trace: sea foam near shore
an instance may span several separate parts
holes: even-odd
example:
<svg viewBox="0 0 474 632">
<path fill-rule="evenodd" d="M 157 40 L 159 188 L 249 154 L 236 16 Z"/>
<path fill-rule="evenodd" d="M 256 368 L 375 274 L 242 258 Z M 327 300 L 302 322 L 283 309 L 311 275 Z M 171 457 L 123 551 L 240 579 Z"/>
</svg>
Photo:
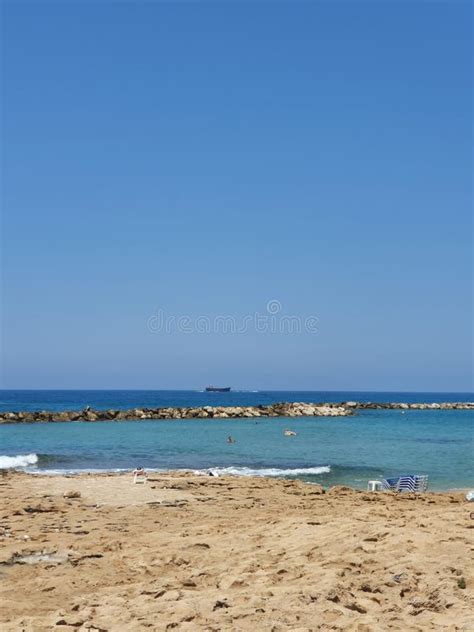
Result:
<svg viewBox="0 0 474 632">
<path fill-rule="evenodd" d="M 207 469 L 195 470 L 180 467 L 178 471 L 187 472 L 193 472 L 197 474 L 208 474 L 209 471 L 216 475 L 225 476 L 225 475 L 249 477 L 286 477 L 312 475 L 318 475 L 330 473 L 331 469 L 329 465 L 325 466 L 286 468 L 257 468 L 233 466 L 223 467 L 211 467 Z M 0 470 L 7 469 L 25 470 L 30 473 L 47 474 L 51 475 L 78 474 L 76 475 L 87 473 L 93 474 L 106 473 L 127 473 L 131 468 L 110 468 L 106 469 L 96 468 L 79 468 L 68 470 L 54 468 L 50 469 L 35 469 L 40 460 L 38 454 L 26 454 L 13 456 L 0 455 Z M 163 468 L 147 468 L 149 472 L 162 473 L 168 471 Z"/>
<path fill-rule="evenodd" d="M 13 456 L 0 455 L 0 469 L 17 468 L 23 468 L 31 465 L 35 465 L 38 461 L 38 455 L 33 453 L 29 454 L 21 454 Z"/>
<path fill-rule="evenodd" d="M 223 467 L 211 468 L 211 470 L 214 474 L 225 475 L 243 476 L 248 477 L 256 476 L 265 477 L 285 477 L 294 476 L 317 475 L 329 473 L 331 469 L 330 466 L 320 466 L 314 467 L 286 469 L 272 468 L 265 468 L 257 469 L 246 467 L 237 467 L 232 466 L 228 467 Z"/>
</svg>

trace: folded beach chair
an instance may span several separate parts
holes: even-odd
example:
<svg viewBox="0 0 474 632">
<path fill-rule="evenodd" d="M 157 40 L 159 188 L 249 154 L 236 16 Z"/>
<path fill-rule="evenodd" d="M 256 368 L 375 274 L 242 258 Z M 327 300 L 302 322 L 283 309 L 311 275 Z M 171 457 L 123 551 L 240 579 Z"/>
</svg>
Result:
<svg viewBox="0 0 474 632">
<path fill-rule="evenodd" d="M 428 475 L 405 475 L 397 477 L 384 479 L 382 481 L 382 488 L 387 491 L 394 491 L 401 492 L 405 491 L 410 492 L 423 492 L 427 490 L 428 484 Z"/>
<path fill-rule="evenodd" d="M 138 468 L 133 471 L 133 476 L 134 476 L 133 481 L 134 485 L 139 483 L 144 484 L 147 482 L 147 475 L 144 469 L 142 468 Z"/>
</svg>

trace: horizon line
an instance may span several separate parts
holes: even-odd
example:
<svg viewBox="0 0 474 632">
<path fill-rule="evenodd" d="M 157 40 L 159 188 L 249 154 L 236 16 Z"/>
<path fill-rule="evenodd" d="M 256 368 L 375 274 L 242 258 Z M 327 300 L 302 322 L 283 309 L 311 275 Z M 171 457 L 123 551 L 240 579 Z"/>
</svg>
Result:
<svg viewBox="0 0 474 632">
<path fill-rule="evenodd" d="M 474 395 L 474 391 L 430 390 L 387 390 L 333 389 L 269 389 L 265 388 L 253 389 L 242 389 L 237 388 L 230 391 L 230 393 L 266 393 L 264 392 L 276 393 L 280 392 L 287 393 L 291 392 L 302 393 L 399 393 L 414 394 L 418 393 L 429 394 L 465 394 Z M 60 392 L 71 391 L 77 392 L 84 391 L 92 391 L 101 392 L 108 391 L 123 392 L 127 391 L 132 392 L 186 392 L 205 393 L 205 389 L 190 388 L 186 389 L 182 388 L 170 388 L 166 389 L 146 388 L 5 388 L 1 387 L 0 392 L 7 391 L 21 391 L 25 392 L 42 391 Z"/>
</svg>

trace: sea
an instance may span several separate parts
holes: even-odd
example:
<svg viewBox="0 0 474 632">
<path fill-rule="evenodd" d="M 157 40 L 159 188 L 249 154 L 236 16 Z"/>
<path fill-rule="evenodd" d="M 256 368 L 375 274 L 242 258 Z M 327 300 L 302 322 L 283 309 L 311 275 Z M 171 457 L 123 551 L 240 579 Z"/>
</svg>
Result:
<svg viewBox="0 0 474 632">
<path fill-rule="evenodd" d="M 474 488 L 474 410 L 360 410 L 355 416 L 329 418 L 319 417 L 181 420 L 153 420 L 106 422 L 64 422 L 37 424 L 0 424 L 0 469 L 10 467 L 38 474 L 73 474 L 83 472 L 128 471 L 140 466 L 152 471 L 185 470 L 242 476 L 260 476 L 296 479 L 328 486 L 339 484 L 365 489 L 369 480 L 404 474 L 428 474 L 430 490 L 441 490 Z M 340 402 L 344 401 L 415 402 L 474 401 L 474 393 L 331 392 L 313 391 L 232 391 L 228 393 L 210 393 L 201 391 L 127 390 L 0 390 L 0 411 L 79 410 L 87 406 L 98 409 L 127 409 L 145 407 L 222 405 L 254 405 L 281 402 Z M 292 429 L 297 436 L 285 436 L 284 429 Z M 229 435 L 235 439 L 234 443 L 226 442 Z"/>
</svg>

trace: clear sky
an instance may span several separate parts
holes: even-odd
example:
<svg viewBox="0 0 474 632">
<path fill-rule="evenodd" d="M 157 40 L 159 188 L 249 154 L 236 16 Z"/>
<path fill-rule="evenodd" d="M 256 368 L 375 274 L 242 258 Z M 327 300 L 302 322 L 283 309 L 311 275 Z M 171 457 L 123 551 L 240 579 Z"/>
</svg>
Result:
<svg viewBox="0 0 474 632">
<path fill-rule="evenodd" d="M 472 110 L 471 91 L 472 19 L 470 2 L 104 2 L 3 2 L 3 234 L 3 388 L 199 388 L 209 383 L 254 389 L 472 390 Z M 234 317 L 238 326 L 247 315 L 266 314 L 268 301 L 278 301 L 274 318 L 318 316 L 317 331 L 283 332 L 250 326 L 245 333 L 223 333 L 212 324 L 216 316 Z M 156 316 L 186 318 L 184 331 L 158 329 Z M 210 332 L 199 332 L 197 318 L 212 323 Z"/>
</svg>

